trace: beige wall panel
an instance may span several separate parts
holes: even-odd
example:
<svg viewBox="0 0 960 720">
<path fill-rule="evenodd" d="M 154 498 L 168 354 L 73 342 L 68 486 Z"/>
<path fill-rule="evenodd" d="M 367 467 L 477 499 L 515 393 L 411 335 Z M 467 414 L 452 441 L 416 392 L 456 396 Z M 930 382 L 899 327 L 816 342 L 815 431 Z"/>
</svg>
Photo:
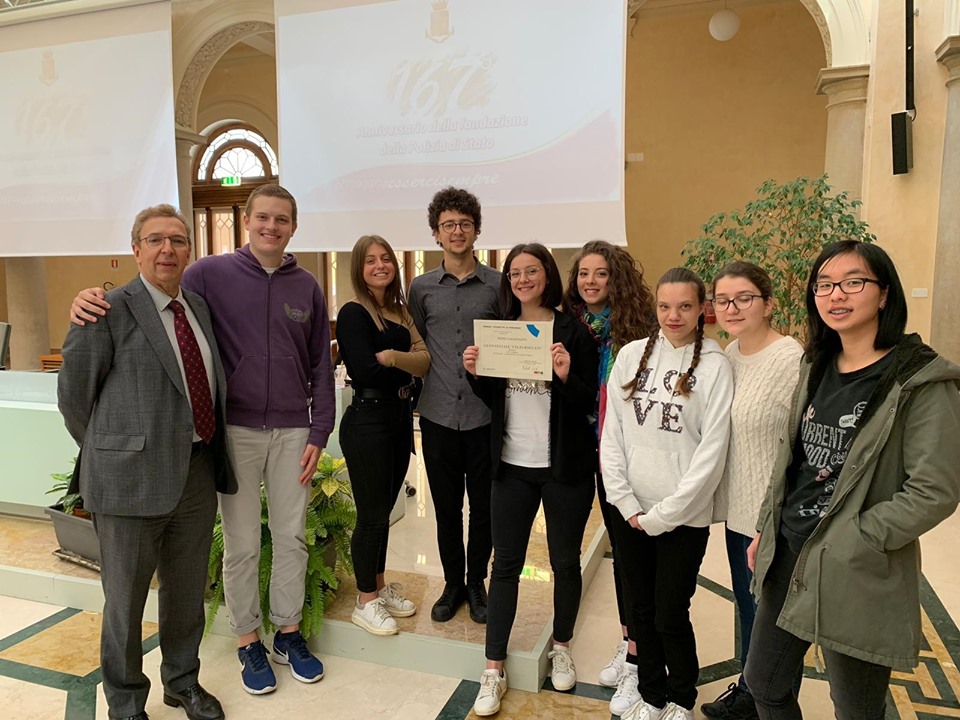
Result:
<svg viewBox="0 0 960 720">
<path fill-rule="evenodd" d="M 697 236 L 700 225 L 716 212 L 741 207 L 765 179 L 788 180 L 802 175 L 817 176 L 823 172 L 826 124 L 825 97 L 815 95 L 815 82 L 825 54 L 815 22 L 800 2 L 784 2 L 737 8 L 742 23 L 737 37 L 725 43 L 714 41 L 707 31 L 710 12 L 645 17 L 643 12 L 628 39 L 626 152 L 644 154 L 643 162 L 629 163 L 626 174 L 626 216 L 630 252 L 642 262 L 652 286 L 665 269 L 681 263 L 680 251 L 686 241 Z"/>
<path fill-rule="evenodd" d="M 926 288 L 932 297 L 946 103 L 946 69 L 936 62 L 935 50 L 943 41 L 943 16 L 941 12 L 923 11 L 915 20 L 915 101 L 918 111 L 913 127 L 913 167 L 908 174 L 893 176 L 892 169 L 890 115 L 904 110 L 903 5 L 891 2 L 878 4 L 875 46 L 879 49 L 874 60 L 871 100 L 867 110 L 871 131 L 868 136 L 863 217 L 895 261 L 907 294 L 909 314 L 908 330 L 918 332 L 929 340 L 931 320 L 931 298 L 910 298 L 912 288 Z"/>
<path fill-rule="evenodd" d="M 211 72 L 201 93 L 198 117 L 198 131 L 202 131 L 215 122 L 230 119 L 242 120 L 258 128 L 279 155 L 277 119 L 277 90 L 275 58 L 255 51 L 230 50 L 217 64 Z"/>
<path fill-rule="evenodd" d="M 62 347 L 69 321 L 69 309 L 73 299 L 80 290 L 90 287 L 101 286 L 108 281 L 117 286 L 123 285 L 135 276 L 138 271 L 132 251 L 127 254 L 112 256 L 82 257 L 50 257 L 45 260 L 48 296 L 48 319 L 50 334 L 50 344 L 53 349 Z M 111 262 L 115 258 L 118 262 L 118 269 L 111 268 Z"/>
</svg>

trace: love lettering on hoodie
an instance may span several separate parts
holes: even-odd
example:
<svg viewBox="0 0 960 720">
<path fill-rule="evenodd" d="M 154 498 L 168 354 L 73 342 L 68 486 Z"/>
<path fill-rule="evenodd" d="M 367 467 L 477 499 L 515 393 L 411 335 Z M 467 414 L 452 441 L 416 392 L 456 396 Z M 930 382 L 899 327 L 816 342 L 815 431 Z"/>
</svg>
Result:
<svg viewBox="0 0 960 720">
<path fill-rule="evenodd" d="M 634 397 L 632 401 L 638 425 L 644 426 L 647 419 L 651 414 L 660 421 L 659 430 L 679 434 L 683 432 L 680 416 L 683 410 L 682 397 L 675 390 L 680 372 L 672 369 L 664 373 L 661 382 L 663 389 L 671 400 L 667 401 L 654 400 L 653 396 L 661 389 L 654 382 L 648 387 L 653 372 L 652 368 L 646 368 L 640 374 L 637 389 L 637 393 L 645 393 L 644 397 Z M 695 375 L 690 378 L 689 386 L 692 391 L 698 381 Z"/>
</svg>

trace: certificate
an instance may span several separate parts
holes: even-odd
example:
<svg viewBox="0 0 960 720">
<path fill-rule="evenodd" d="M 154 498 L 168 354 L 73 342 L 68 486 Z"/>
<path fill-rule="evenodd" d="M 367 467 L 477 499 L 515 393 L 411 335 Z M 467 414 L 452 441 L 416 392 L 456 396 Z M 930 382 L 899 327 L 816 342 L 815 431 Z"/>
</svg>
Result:
<svg viewBox="0 0 960 720">
<path fill-rule="evenodd" d="M 553 336 L 553 321 L 537 322 L 509 321 L 474 320 L 474 332 L 475 344 L 480 348 L 477 364 L 477 374 L 481 376 L 535 380 L 550 380 L 552 376 L 552 360 L 550 348 Z"/>
</svg>

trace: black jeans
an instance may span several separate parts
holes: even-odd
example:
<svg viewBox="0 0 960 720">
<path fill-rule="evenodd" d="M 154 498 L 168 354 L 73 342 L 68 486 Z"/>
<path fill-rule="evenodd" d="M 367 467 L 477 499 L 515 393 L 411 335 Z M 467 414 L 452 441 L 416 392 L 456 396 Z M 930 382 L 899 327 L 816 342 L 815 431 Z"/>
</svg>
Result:
<svg viewBox="0 0 960 720">
<path fill-rule="evenodd" d="M 682 526 L 657 536 L 651 536 L 630 526 L 619 514 L 615 529 L 620 567 L 627 590 L 629 636 L 638 646 L 638 687 L 645 702 L 660 708 L 670 701 L 686 709 L 693 709 L 697 696 L 696 685 L 699 673 L 695 636 L 689 613 L 690 604 L 696 589 L 698 572 L 706 550 L 710 528 Z"/>
<path fill-rule="evenodd" d="M 445 582 L 456 585 L 463 584 L 465 575 L 468 583 L 480 583 L 487 577 L 492 545 L 490 519 L 491 471 L 490 456 L 490 425 L 463 431 L 448 428 L 420 417 L 423 459 L 436 514 L 438 546 Z M 464 489 L 469 499 L 468 542 L 465 555 L 463 538 Z"/>
<path fill-rule="evenodd" d="M 355 398 L 346 411 L 340 423 L 340 443 L 347 465 L 357 512 L 357 523 L 352 537 L 351 548 L 358 591 L 366 593 L 377 592 L 376 575 L 384 572 L 389 534 L 389 516 L 397 498 L 410 462 L 413 435 L 411 405 L 409 401 L 394 399 L 367 399 Z"/>
<path fill-rule="evenodd" d="M 616 539 L 614 531 L 614 524 L 621 517 L 617 508 L 607 502 L 601 473 L 597 472 L 597 492 L 601 514 L 611 547 L 614 581 L 619 619 L 621 626 L 629 626 L 626 608 L 625 591 L 621 572 L 617 561 L 616 544 Z"/>
<path fill-rule="evenodd" d="M 569 484 L 556 482 L 549 468 L 523 468 L 501 462 L 499 476 L 493 484 L 492 501 L 494 560 L 490 583 L 486 635 L 486 656 L 488 660 L 501 661 L 506 659 L 508 641 L 516 613 L 520 575 L 525 562 L 530 533 L 539 507 L 543 503 L 549 554 L 554 586 L 554 615 L 553 638 L 559 642 L 569 642 L 573 635 L 582 593 L 580 550 L 584 532 L 592 505 L 594 487 L 591 481 Z"/>
<path fill-rule="evenodd" d="M 778 536 L 774 559 L 764 581 L 756 614 L 745 676 L 746 681 L 754 698 L 759 716 L 763 720 L 800 720 L 803 716 L 793 688 L 798 669 L 802 669 L 805 654 L 811 644 L 780 628 L 776 624 L 788 591 L 791 577 L 798 558 L 784 538 Z M 864 661 L 821 647 L 828 670 L 830 691 L 837 720 L 882 720 L 886 713 L 886 700 L 891 668 Z M 829 612 L 829 608 L 823 608 L 821 612 Z"/>
</svg>

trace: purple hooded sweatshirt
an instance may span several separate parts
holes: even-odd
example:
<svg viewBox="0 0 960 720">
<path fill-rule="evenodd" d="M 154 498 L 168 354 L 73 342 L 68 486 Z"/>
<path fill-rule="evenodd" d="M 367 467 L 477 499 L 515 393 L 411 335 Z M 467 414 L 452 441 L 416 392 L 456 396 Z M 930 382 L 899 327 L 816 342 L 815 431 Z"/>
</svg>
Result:
<svg viewBox="0 0 960 720">
<path fill-rule="evenodd" d="M 190 265 L 183 275 L 182 286 L 201 295 L 210 307 L 214 330 L 227 378 L 227 423 L 250 428 L 310 427 L 309 443 L 324 448 L 335 424 L 335 397 L 331 361 L 329 317 L 323 293 L 316 279 L 307 271 L 298 267 L 295 255 L 285 255 L 281 265 L 271 276 L 266 273 L 247 245 L 231 254 L 205 257 Z"/>
</svg>

